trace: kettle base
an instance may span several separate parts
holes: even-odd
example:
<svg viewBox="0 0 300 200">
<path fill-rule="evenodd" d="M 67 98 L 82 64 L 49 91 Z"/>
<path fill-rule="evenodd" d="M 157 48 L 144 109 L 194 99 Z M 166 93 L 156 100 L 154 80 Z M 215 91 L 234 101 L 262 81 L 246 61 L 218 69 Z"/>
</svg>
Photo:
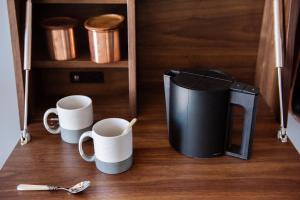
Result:
<svg viewBox="0 0 300 200">
<path fill-rule="evenodd" d="M 207 154 L 208 153 L 202 154 L 192 155 L 192 154 L 185 152 L 176 148 L 170 143 L 170 146 L 177 152 L 187 157 L 195 159 L 204 158 L 208 158 L 219 157 L 225 155 L 225 153 L 223 152 L 219 152 Z"/>
</svg>

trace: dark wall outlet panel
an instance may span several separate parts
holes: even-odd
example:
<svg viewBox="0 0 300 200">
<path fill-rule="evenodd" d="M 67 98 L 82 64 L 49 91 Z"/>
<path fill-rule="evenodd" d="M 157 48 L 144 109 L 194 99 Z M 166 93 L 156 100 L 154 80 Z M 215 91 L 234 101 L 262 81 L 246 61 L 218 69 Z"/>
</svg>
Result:
<svg viewBox="0 0 300 200">
<path fill-rule="evenodd" d="M 72 83 L 104 83 L 104 76 L 103 72 L 95 71 L 87 71 L 89 72 L 84 71 L 84 72 L 77 71 L 75 72 L 70 72 L 70 79 Z"/>
</svg>

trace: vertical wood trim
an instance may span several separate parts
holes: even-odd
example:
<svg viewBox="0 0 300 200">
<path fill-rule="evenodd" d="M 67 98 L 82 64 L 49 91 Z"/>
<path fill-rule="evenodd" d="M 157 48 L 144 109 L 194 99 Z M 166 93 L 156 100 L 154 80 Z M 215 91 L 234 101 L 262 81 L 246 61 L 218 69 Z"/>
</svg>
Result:
<svg viewBox="0 0 300 200">
<path fill-rule="evenodd" d="M 128 30 L 128 62 L 129 88 L 129 109 L 130 113 L 133 117 L 137 115 L 137 99 L 136 68 L 136 36 L 135 15 L 135 0 L 127 0 Z"/>
<path fill-rule="evenodd" d="M 273 0 L 266 0 L 265 3 L 260 37 L 256 67 L 256 75 L 255 80 L 256 84 L 260 89 L 261 96 L 263 97 L 269 107 L 274 111 L 278 113 L 279 109 L 278 108 L 278 99 L 277 76 L 277 72 L 275 66 L 275 55 L 274 44 L 273 11 Z"/>
<path fill-rule="evenodd" d="M 23 124 L 24 102 L 24 90 L 23 73 L 22 66 L 21 51 L 19 41 L 19 35 L 17 19 L 16 10 L 15 0 L 7 0 L 8 10 L 10 29 L 11 39 L 14 62 L 14 67 L 16 83 L 18 102 L 19 113 L 20 125 L 21 129 L 23 129 Z"/>
<path fill-rule="evenodd" d="M 266 101 L 268 106 L 274 111 L 277 116 L 279 115 L 279 108 L 277 78 L 277 70 L 275 66 L 274 40 L 273 23 L 273 1 L 265 1 L 264 13 L 259 46 L 256 69 L 256 83 L 260 88 L 261 94 Z M 299 0 L 281 0 L 281 19 L 283 40 L 284 46 L 284 67 L 282 71 L 283 89 L 284 120 L 286 125 L 287 119 L 287 114 L 289 93 L 291 88 L 292 71 L 293 69 L 292 63 L 294 54 L 294 50 L 295 32 L 297 24 L 295 22 L 298 16 L 299 8 Z"/>
<path fill-rule="evenodd" d="M 258 53 L 256 65 L 256 74 L 255 81 L 256 85 L 260 88 L 260 92 L 267 104 L 274 112 L 278 104 L 278 100 L 277 95 L 278 97 L 277 81 L 275 63 L 275 56 L 274 45 L 273 32 L 274 34 L 273 25 L 273 0 L 265 1 L 263 18 L 262 20 L 262 24 L 260 38 Z"/>
<path fill-rule="evenodd" d="M 285 9 L 286 13 L 285 18 L 286 26 L 286 50 L 284 64 L 285 67 L 282 74 L 283 78 L 283 106 L 285 115 L 284 120 L 286 125 L 287 123 L 289 104 L 290 95 L 293 88 L 293 75 L 295 71 L 297 68 L 295 57 L 298 58 L 298 55 L 295 55 L 295 49 L 296 43 L 295 45 L 297 26 L 299 18 L 300 1 L 298 0 L 291 0 L 286 2 Z"/>
</svg>

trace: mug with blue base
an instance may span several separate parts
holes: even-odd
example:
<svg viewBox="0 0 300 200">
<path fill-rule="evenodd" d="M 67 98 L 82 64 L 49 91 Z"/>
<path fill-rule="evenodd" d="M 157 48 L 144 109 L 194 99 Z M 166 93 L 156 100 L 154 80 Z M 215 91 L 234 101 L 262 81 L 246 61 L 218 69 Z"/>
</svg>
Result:
<svg viewBox="0 0 300 200">
<path fill-rule="evenodd" d="M 78 144 L 80 136 L 85 132 L 91 130 L 93 122 L 93 112 L 92 101 L 90 97 L 79 95 L 71 95 L 73 96 L 68 96 L 61 99 L 56 103 L 56 108 L 51 108 L 46 111 L 43 119 L 44 125 L 47 131 L 53 134 L 60 134 L 63 141 L 69 143 L 74 144 Z M 55 128 L 49 126 L 48 122 L 48 118 L 50 114 L 54 114 L 58 115 L 59 127 Z"/>
<path fill-rule="evenodd" d="M 98 122 L 93 126 L 92 131 L 85 132 L 80 138 L 79 143 L 79 151 L 82 158 L 86 161 L 91 162 L 95 162 L 97 169 L 104 173 L 109 174 L 116 174 L 124 172 L 128 170 L 132 165 L 133 159 L 132 154 L 133 150 L 132 139 L 132 129 L 130 129 L 125 133 L 122 132 L 128 127 L 129 123 L 127 120 L 118 118 L 108 118 Z M 90 156 L 85 154 L 82 148 L 82 144 L 84 140 L 89 137 L 93 139 L 94 149 L 94 155 Z"/>
</svg>

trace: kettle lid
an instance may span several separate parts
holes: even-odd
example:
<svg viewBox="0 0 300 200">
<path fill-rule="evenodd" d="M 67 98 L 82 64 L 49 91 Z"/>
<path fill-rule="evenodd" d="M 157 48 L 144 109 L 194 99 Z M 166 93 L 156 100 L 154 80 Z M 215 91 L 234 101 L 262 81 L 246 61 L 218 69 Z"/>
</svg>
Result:
<svg viewBox="0 0 300 200">
<path fill-rule="evenodd" d="M 184 71 L 179 71 L 179 74 L 172 78 L 172 81 L 178 86 L 193 90 L 207 91 L 208 90 L 225 90 L 229 88 L 235 80 L 230 76 L 218 70 L 186 70 Z"/>
</svg>

